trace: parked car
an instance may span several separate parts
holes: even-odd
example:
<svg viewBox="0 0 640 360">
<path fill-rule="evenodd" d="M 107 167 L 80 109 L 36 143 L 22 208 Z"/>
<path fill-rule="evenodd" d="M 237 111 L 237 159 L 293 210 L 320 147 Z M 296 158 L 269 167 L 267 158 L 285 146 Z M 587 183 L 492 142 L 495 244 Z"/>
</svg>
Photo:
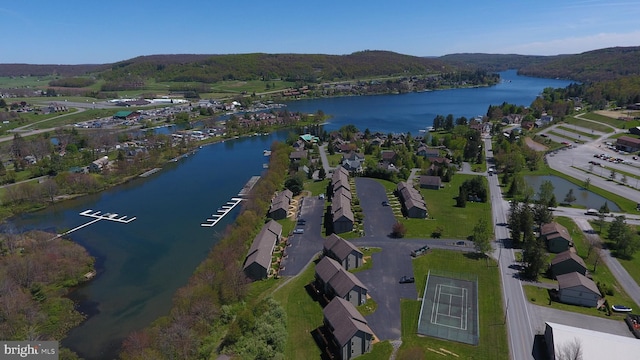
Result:
<svg viewBox="0 0 640 360">
<path fill-rule="evenodd" d="M 297 228 L 292 232 L 295 234 L 304 234 L 304 229 L 302 228 Z"/>
<path fill-rule="evenodd" d="M 403 284 L 408 283 L 414 283 L 415 281 L 414 277 L 402 276 L 399 282 L 399 283 Z"/>
<path fill-rule="evenodd" d="M 304 225 L 306 222 L 307 221 L 303 218 L 301 218 L 297 220 L 297 224 L 302 225 Z"/>
<path fill-rule="evenodd" d="M 387 201 L 383 201 L 382 204 L 382 206 L 390 206 L 389 202 Z"/>
</svg>

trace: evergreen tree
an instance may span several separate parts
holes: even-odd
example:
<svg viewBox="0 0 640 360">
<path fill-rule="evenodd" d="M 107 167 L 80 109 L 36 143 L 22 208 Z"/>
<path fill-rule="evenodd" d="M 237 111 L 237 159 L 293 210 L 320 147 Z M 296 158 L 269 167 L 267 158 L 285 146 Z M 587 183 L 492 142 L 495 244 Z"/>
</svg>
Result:
<svg viewBox="0 0 640 360">
<path fill-rule="evenodd" d="M 565 203 L 570 205 L 572 202 L 576 201 L 576 198 L 573 192 L 573 191 L 572 187 L 566 195 L 564 199 L 564 201 Z"/>
</svg>

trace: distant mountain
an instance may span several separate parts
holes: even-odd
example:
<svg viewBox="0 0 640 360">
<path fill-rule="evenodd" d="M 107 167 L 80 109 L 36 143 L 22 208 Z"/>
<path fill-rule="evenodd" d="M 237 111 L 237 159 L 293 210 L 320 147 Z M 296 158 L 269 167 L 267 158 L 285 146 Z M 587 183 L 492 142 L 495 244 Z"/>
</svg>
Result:
<svg viewBox="0 0 640 360">
<path fill-rule="evenodd" d="M 292 81 L 335 81 L 373 76 L 400 75 L 437 73 L 449 71 L 452 67 L 439 59 L 416 57 L 385 51 L 362 51 L 347 55 L 297 54 L 267 54 L 263 53 L 220 55 L 161 55 L 140 57 L 112 64 L 111 69 L 102 74 L 107 81 L 117 81 L 126 77 L 137 76 L 143 79 L 153 78 L 159 81 L 174 81 L 211 83 L 224 80 L 255 80 L 284 79 Z"/>
<path fill-rule="evenodd" d="M 553 78 L 560 78 L 571 79 L 586 82 L 595 82 L 616 79 L 629 76 L 640 75 L 640 47 L 613 47 L 581 53 L 576 55 L 567 55 L 550 57 L 548 61 L 540 63 L 531 63 L 520 68 L 520 73 L 524 75 Z"/>
<path fill-rule="evenodd" d="M 509 69 L 518 69 L 519 74 L 538 77 L 570 79 L 585 82 L 593 82 L 616 79 L 622 77 L 633 75 L 640 75 L 640 47 L 613 47 L 570 55 L 544 56 L 485 54 L 450 54 L 438 58 L 456 67 L 478 67 L 490 71 L 499 71 Z"/>
<path fill-rule="evenodd" d="M 474 53 L 459 53 L 441 56 L 439 59 L 454 66 L 464 68 L 480 68 L 489 71 L 502 71 L 510 69 L 519 69 L 532 64 L 541 64 L 549 61 L 551 57 L 545 56 L 524 55 L 510 54 L 496 54 Z"/>
<path fill-rule="evenodd" d="M 0 64 L 0 76 L 45 76 L 54 75 L 67 77 L 78 76 L 101 71 L 108 69 L 110 66 L 107 64 L 94 64 L 72 65 L 61 65 L 51 64 L 45 65 L 23 64 Z"/>
</svg>

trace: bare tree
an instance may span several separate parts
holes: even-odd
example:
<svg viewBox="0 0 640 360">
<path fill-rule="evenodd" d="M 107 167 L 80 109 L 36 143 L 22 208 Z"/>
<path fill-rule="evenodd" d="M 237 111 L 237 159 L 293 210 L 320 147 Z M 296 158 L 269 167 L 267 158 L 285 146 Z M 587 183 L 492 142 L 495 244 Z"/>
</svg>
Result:
<svg viewBox="0 0 640 360">
<path fill-rule="evenodd" d="M 583 360 L 583 355 L 581 342 L 578 338 L 574 338 L 574 340 L 563 344 L 558 347 L 559 352 L 556 355 L 556 359 L 561 360 Z"/>
</svg>

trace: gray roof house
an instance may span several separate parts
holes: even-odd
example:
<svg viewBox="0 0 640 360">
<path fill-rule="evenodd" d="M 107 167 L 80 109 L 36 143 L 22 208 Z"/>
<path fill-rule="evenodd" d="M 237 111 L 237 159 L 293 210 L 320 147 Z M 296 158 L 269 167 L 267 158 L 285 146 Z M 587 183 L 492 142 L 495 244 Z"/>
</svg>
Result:
<svg viewBox="0 0 640 360">
<path fill-rule="evenodd" d="M 563 226 L 555 222 L 545 224 L 541 226 L 540 234 L 543 238 L 547 244 L 549 251 L 553 253 L 559 253 L 567 250 L 571 247 L 573 243 L 570 235 L 567 229 Z"/>
<path fill-rule="evenodd" d="M 435 176 L 421 175 L 420 178 L 420 187 L 422 188 L 438 190 L 440 189 L 442 182 L 441 178 L 439 176 Z"/>
<path fill-rule="evenodd" d="M 354 358 L 370 351 L 372 347 L 373 333 L 366 320 L 351 303 L 339 298 L 334 298 L 323 310 L 323 321 L 325 326 L 331 333 L 334 341 L 338 350 L 337 355 L 339 359 L 347 360 Z"/>
<path fill-rule="evenodd" d="M 333 222 L 333 231 L 338 234 L 348 232 L 353 230 L 355 218 L 350 206 L 344 206 L 333 212 L 332 220 Z"/>
<path fill-rule="evenodd" d="M 280 239 L 282 229 L 282 225 L 273 220 L 271 220 L 265 224 L 255 238 L 248 252 L 243 266 L 243 270 L 247 277 L 251 278 L 253 280 L 263 279 L 268 277 L 271 264 L 271 257 L 276 244 Z"/>
<path fill-rule="evenodd" d="M 573 272 L 557 276 L 559 300 L 564 303 L 584 306 L 589 307 L 596 307 L 602 296 L 596 284 L 592 280 L 577 272 Z"/>
<path fill-rule="evenodd" d="M 335 234 L 331 234 L 324 240 L 323 247 L 323 251 L 325 255 L 339 262 L 344 269 L 348 270 L 362 266 L 363 260 L 363 254 L 355 245 Z"/>
<path fill-rule="evenodd" d="M 368 290 L 355 275 L 347 271 L 336 261 L 328 257 L 324 257 L 316 264 L 315 274 L 316 280 L 319 286 L 328 298 L 339 297 L 351 302 L 355 307 L 366 302 L 366 297 Z"/>
<path fill-rule="evenodd" d="M 289 189 L 285 189 L 276 195 L 273 199 L 268 212 L 268 217 L 275 220 L 286 219 L 290 204 L 293 194 Z"/>
<path fill-rule="evenodd" d="M 586 265 L 583 259 L 571 250 L 567 250 L 567 251 L 557 254 L 555 258 L 551 262 L 551 271 L 554 277 L 565 274 L 573 272 L 577 272 L 583 275 L 586 275 L 587 269 Z"/>
<path fill-rule="evenodd" d="M 427 214 L 427 209 L 426 204 L 418 190 L 417 190 L 412 186 L 405 182 L 400 182 L 397 186 L 397 190 L 406 216 L 412 218 L 426 218 Z"/>
</svg>

